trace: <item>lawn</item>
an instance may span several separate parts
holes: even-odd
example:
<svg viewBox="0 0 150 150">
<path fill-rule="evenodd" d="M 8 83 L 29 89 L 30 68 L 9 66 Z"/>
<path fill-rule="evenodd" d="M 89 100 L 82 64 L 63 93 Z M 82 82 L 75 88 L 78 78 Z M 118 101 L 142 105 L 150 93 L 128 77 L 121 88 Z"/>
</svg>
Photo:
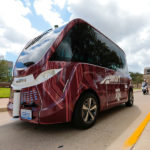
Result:
<svg viewBox="0 0 150 150">
<path fill-rule="evenodd" d="M 0 98 L 8 98 L 10 95 L 10 88 L 0 88 Z"/>
</svg>

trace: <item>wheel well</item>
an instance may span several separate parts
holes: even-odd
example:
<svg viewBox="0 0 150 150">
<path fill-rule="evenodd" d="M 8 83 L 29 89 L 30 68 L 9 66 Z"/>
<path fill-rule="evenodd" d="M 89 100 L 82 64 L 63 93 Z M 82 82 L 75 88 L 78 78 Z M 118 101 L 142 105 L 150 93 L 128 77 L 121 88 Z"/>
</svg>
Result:
<svg viewBox="0 0 150 150">
<path fill-rule="evenodd" d="M 99 111 L 100 109 L 100 100 L 97 93 L 92 89 L 88 89 L 84 91 L 80 94 L 80 95 L 78 99 L 75 104 L 72 115 L 72 119 L 73 118 L 76 106 L 77 106 L 77 102 L 78 103 L 80 98 L 87 93 L 91 93 L 95 95 L 98 101 L 99 107 Z"/>
<path fill-rule="evenodd" d="M 91 93 L 95 95 L 98 101 L 98 103 L 100 103 L 99 100 L 98 94 L 92 89 L 88 89 L 84 91 L 83 91 L 80 96 L 79 98 L 83 95 L 87 93 Z"/>
<path fill-rule="evenodd" d="M 133 93 L 133 88 L 131 86 L 129 89 L 129 93 L 131 90 Z"/>
</svg>

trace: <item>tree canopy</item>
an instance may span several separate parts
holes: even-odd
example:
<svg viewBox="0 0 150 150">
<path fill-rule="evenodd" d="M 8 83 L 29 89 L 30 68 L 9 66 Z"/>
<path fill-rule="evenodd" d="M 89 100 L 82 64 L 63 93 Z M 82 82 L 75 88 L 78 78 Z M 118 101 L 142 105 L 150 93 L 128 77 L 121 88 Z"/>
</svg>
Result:
<svg viewBox="0 0 150 150">
<path fill-rule="evenodd" d="M 144 78 L 143 79 L 143 74 L 136 72 L 137 73 L 130 72 L 130 75 L 132 79 L 133 84 L 136 84 L 138 88 L 138 84 L 142 83 L 142 82 Z"/>
<path fill-rule="evenodd" d="M 9 69 L 8 62 L 1 57 L 0 60 L 0 82 L 10 82 L 11 80 L 10 70 Z"/>
</svg>

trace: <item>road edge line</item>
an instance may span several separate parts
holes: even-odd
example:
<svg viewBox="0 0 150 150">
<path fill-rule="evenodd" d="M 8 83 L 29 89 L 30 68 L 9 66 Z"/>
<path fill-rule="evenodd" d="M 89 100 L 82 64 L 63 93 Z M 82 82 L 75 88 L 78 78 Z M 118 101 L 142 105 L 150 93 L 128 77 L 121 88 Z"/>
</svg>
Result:
<svg viewBox="0 0 150 150">
<path fill-rule="evenodd" d="M 123 146 L 123 148 L 126 148 L 131 147 L 136 143 L 143 131 L 146 126 L 150 120 L 150 112 L 146 117 L 141 123 L 138 127 L 132 134 L 125 142 Z"/>
</svg>

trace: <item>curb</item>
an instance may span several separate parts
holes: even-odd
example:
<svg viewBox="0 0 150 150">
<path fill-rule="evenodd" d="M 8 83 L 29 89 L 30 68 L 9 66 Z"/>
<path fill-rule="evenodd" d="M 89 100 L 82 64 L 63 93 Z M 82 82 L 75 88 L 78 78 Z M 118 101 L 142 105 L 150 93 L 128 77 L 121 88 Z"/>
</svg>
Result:
<svg viewBox="0 0 150 150">
<path fill-rule="evenodd" d="M 7 108 L 0 108 L 0 112 L 6 112 L 7 110 Z"/>
<path fill-rule="evenodd" d="M 134 91 L 133 89 L 133 92 L 143 92 L 140 90 L 136 90 Z"/>
</svg>

